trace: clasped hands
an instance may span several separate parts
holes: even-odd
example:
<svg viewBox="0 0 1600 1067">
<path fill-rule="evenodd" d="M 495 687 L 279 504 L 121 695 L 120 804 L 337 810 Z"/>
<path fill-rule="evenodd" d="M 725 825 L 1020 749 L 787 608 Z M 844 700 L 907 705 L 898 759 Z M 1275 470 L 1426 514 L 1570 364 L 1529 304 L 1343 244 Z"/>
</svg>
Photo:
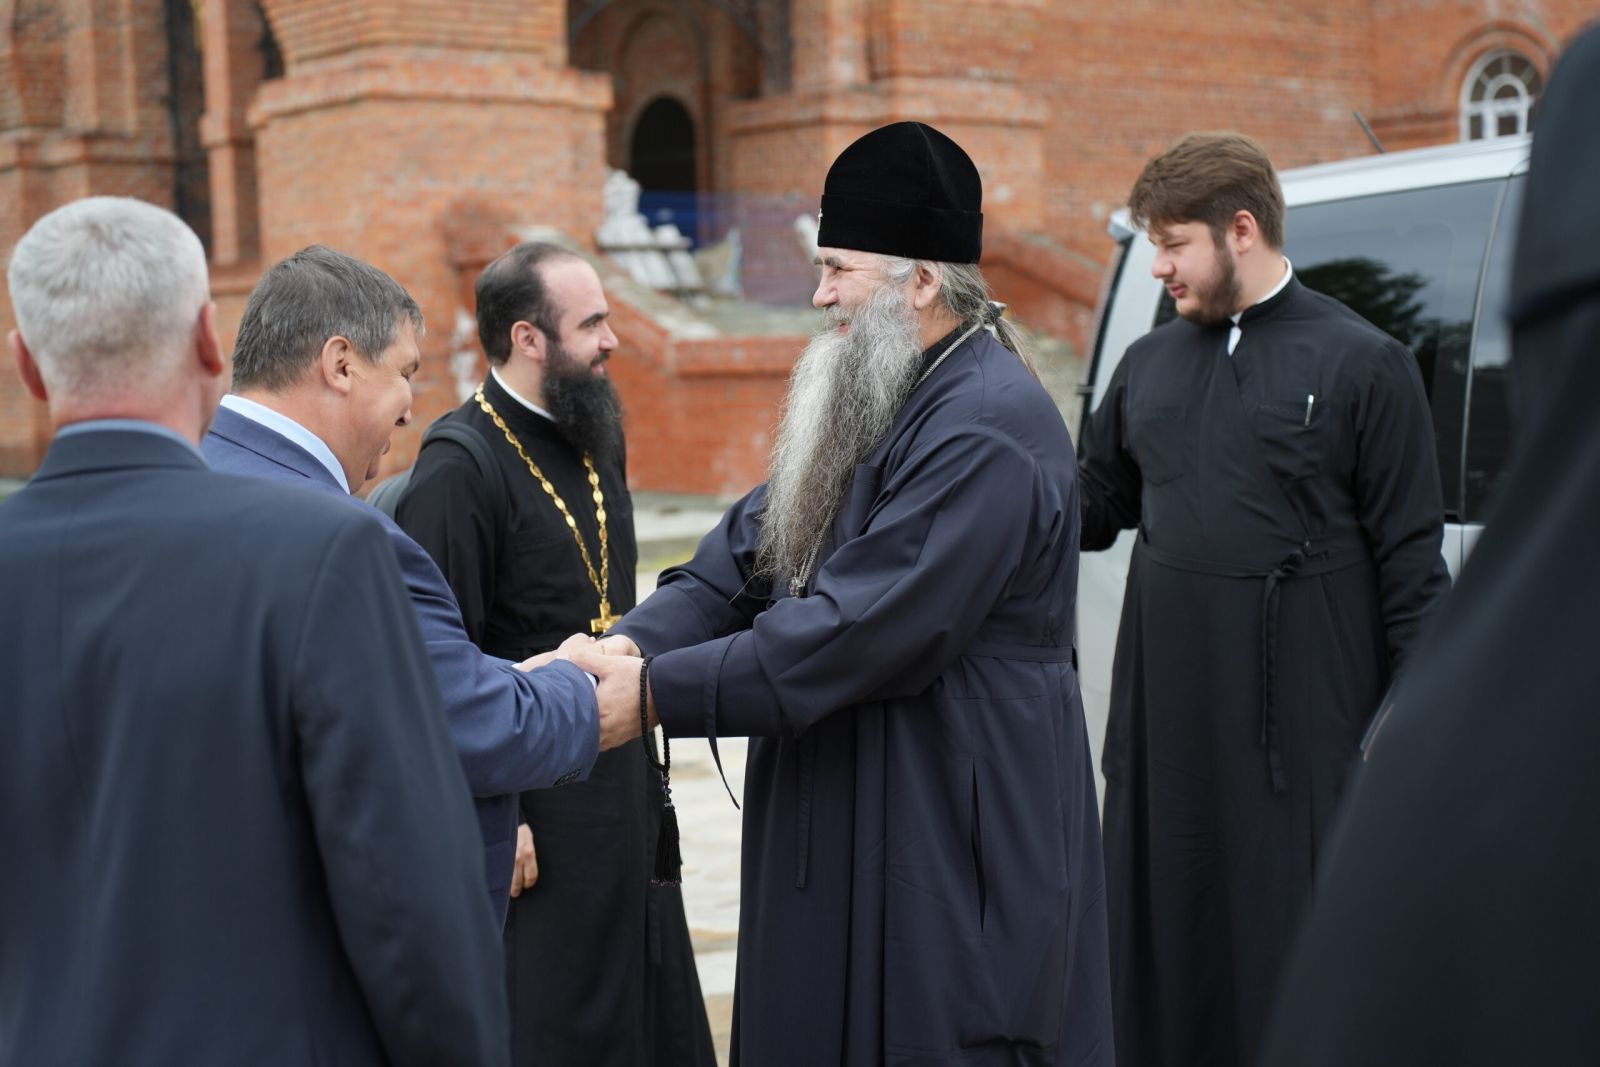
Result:
<svg viewBox="0 0 1600 1067">
<path fill-rule="evenodd" d="M 641 736 L 640 695 L 641 652 L 632 640 L 620 634 L 597 639 L 585 634 L 574 634 L 554 650 L 528 659 L 516 665 L 518 669 L 526 671 L 545 666 L 557 659 L 569 660 L 597 679 L 596 695 L 599 712 L 599 749 L 604 751 Z M 658 723 L 653 695 L 648 698 L 648 724 L 653 729 Z"/>
</svg>

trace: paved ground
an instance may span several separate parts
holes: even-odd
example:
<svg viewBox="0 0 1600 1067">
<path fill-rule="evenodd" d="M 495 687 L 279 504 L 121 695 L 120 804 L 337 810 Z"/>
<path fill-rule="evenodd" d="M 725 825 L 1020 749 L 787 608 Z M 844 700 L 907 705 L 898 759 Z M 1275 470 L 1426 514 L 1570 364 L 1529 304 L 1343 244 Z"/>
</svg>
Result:
<svg viewBox="0 0 1600 1067">
<path fill-rule="evenodd" d="M 740 817 L 723 786 L 705 741 L 680 741 L 673 745 L 673 796 L 678 811 L 684 861 L 684 899 L 702 988 L 721 1064 L 727 1064 L 739 907 Z M 741 738 L 719 741 L 722 764 L 735 795 L 742 796 L 745 744 Z"/>
</svg>

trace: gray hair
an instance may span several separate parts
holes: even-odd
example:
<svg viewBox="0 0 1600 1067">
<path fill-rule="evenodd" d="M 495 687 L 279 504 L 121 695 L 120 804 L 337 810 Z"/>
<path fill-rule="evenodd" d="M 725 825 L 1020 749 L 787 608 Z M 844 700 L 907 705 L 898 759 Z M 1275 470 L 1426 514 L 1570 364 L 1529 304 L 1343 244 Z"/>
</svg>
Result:
<svg viewBox="0 0 1600 1067">
<path fill-rule="evenodd" d="M 37 364 L 46 388 L 53 394 L 76 395 L 118 392 L 162 383 L 177 370 L 210 294 L 205 250 L 196 234 L 173 213 L 137 199 L 101 196 L 71 202 L 42 217 L 21 237 L 10 258 L 7 275 L 17 326 Z"/>
<path fill-rule="evenodd" d="M 239 328 L 233 356 L 235 389 L 256 389 L 275 393 L 295 385 L 317 359 L 328 339 L 343 335 L 363 358 L 374 364 L 383 362 L 384 354 L 397 340 L 402 320 L 409 321 L 420 338 L 424 327 L 422 312 L 410 294 L 385 271 L 326 246 L 312 245 L 286 258 L 267 271 L 252 292 Z"/>
<path fill-rule="evenodd" d="M 815 554 L 850 486 L 854 470 L 880 443 L 922 373 L 923 352 L 917 319 L 901 286 L 881 285 L 855 309 L 831 307 L 824 314 L 824 322 L 794 366 L 773 448 L 757 554 L 758 572 L 776 583 L 786 578 L 807 579 Z M 841 335 L 837 326 L 848 322 L 851 328 Z"/>
<path fill-rule="evenodd" d="M 1002 316 L 1004 306 L 993 303 L 991 290 L 978 265 L 915 260 L 885 256 L 883 267 L 884 275 L 890 283 L 901 287 L 910 279 L 918 266 L 925 266 L 938 273 L 941 280 L 940 294 L 945 307 L 957 318 L 964 322 L 983 320 L 999 342 L 1016 355 L 1031 375 L 1038 377 L 1031 344 L 1017 326 Z"/>
</svg>

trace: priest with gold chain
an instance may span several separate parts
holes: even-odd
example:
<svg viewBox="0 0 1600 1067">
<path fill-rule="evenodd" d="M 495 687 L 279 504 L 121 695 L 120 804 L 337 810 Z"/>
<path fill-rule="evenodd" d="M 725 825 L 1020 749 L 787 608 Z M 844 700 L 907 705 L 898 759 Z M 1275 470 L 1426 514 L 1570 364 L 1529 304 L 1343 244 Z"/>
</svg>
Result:
<svg viewBox="0 0 1600 1067">
<path fill-rule="evenodd" d="M 448 417 L 481 434 L 499 469 L 486 472 L 466 448 L 449 439 L 435 440 L 421 453 L 396 519 L 433 555 L 457 594 L 468 633 L 487 652 L 517 660 L 555 648 L 571 633 L 603 633 L 634 604 L 637 557 L 618 399 L 604 366 L 617 344 L 600 280 L 585 259 L 555 245 L 525 242 L 490 264 L 476 285 L 479 335 L 492 369 L 477 394 Z M 664 797 L 646 743 L 635 741 L 601 755 L 587 781 L 521 795 L 518 864 L 505 936 L 514 1064 L 711 1067 L 714 1056 L 678 886 L 653 876 Z"/>
</svg>

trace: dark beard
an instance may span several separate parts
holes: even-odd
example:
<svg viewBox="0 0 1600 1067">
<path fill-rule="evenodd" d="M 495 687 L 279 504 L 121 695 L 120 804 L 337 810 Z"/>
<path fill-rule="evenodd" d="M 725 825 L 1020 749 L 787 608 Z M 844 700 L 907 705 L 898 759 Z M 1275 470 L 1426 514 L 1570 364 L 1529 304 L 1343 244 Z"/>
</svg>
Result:
<svg viewBox="0 0 1600 1067">
<path fill-rule="evenodd" d="M 620 455 L 622 444 L 622 410 L 619 397 L 609 376 L 595 376 L 587 365 L 574 358 L 557 344 L 552 343 L 543 386 L 545 405 L 565 440 L 580 453 L 589 454 L 596 462 L 611 461 Z"/>
<path fill-rule="evenodd" d="M 1197 294 L 1201 297 L 1200 307 L 1183 317 L 1202 325 L 1219 326 L 1229 322 L 1237 310 L 1241 295 L 1241 288 L 1234 263 L 1225 249 L 1219 246 L 1216 250 L 1217 273 L 1215 279 L 1207 289 Z"/>
</svg>

